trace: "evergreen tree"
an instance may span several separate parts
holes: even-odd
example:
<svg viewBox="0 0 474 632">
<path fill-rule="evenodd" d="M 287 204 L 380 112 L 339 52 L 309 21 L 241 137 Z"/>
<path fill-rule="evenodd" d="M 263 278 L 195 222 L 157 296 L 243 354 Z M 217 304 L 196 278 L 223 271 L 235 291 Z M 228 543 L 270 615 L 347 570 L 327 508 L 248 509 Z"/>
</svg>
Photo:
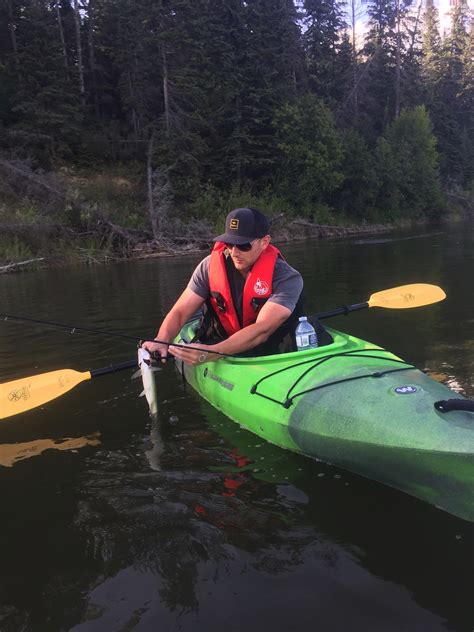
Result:
<svg viewBox="0 0 474 632">
<path fill-rule="evenodd" d="M 55 13 L 48 2 L 30 0 L 22 3 L 21 18 L 15 25 L 15 31 L 18 44 L 18 69 L 15 73 L 15 90 L 11 98 L 11 107 L 12 125 L 9 130 L 9 141 L 22 155 L 34 158 L 43 166 L 48 166 L 54 158 L 72 156 L 72 151 L 80 144 L 80 126 L 83 119 L 76 88 L 70 84 L 63 61 L 63 53 L 58 33 Z"/>
<path fill-rule="evenodd" d="M 0 3 L 0 135 L 6 127 L 7 128 L 12 125 L 15 119 L 12 109 L 12 102 L 15 92 L 20 70 L 18 56 L 18 49 L 15 24 L 18 19 L 12 0 Z"/>
<path fill-rule="evenodd" d="M 379 192 L 375 205 L 393 218 L 404 217 L 414 218 L 423 214 L 436 215 L 440 213 L 443 207 L 438 174 L 438 154 L 436 148 L 436 139 L 432 132 L 431 122 L 424 106 L 419 106 L 415 108 L 403 110 L 399 118 L 392 122 L 377 142 L 376 155 L 376 166 L 380 184 Z"/>
<path fill-rule="evenodd" d="M 354 55 L 354 48 L 346 32 L 342 36 L 337 56 L 335 60 L 334 75 L 337 80 L 335 83 L 333 91 L 334 101 L 334 109 L 337 113 L 338 122 L 345 127 L 358 127 L 358 62 Z"/>
<path fill-rule="evenodd" d="M 439 30 L 438 10 L 434 5 L 432 0 L 428 0 L 423 17 L 424 22 L 423 35 L 423 69 L 426 86 L 430 89 L 439 80 L 441 72 L 441 40 Z"/>
<path fill-rule="evenodd" d="M 439 66 L 432 76 L 432 98 L 429 106 L 432 117 L 441 155 L 441 168 L 444 180 L 464 186 L 469 178 L 470 167 L 467 155 L 469 151 L 468 145 L 472 143 L 472 130 L 469 123 L 470 113 L 465 111 L 463 101 L 465 73 L 464 68 L 465 54 L 469 47 L 469 39 L 466 27 L 467 23 L 467 14 L 465 5 L 461 3 L 453 9 L 451 30 L 441 46 Z"/>
<path fill-rule="evenodd" d="M 298 84 L 298 59 L 301 59 L 297 37 L 298 31 L 296 11 L 292 0 L 250 0 L 243 4 L 244 8 L 245 31 L 242 35 L 241 49 L 240 90 L 237 96 L 236 108 L 239 116 L 238 132 L 240 143 L 240 161 L 238 181 L 257 190 L 265 187 L 271 182 L 274 170 L 277 150 L 272 122 L 276 110 L 286 101 L 294 98 Z"/>
<path fill-rule="evenodd" d="M 473 148 L 474 74 L 472 25 L 468 31 L 467 5 L 461 1 L 453 11 L 453 28 L 444 41 L 440 41 L 434 4 L 429 0 L 423 15 L 423 43 L 420 39 L 421 6 L 410 12 L 411 0 L 368 0 L 368 28 L 364 49 L 358 52 L 345 33 L 342 0 L 106 0 L 0 0 L 0 130 L 2 146 L 16 155 L 33 157 L 42 167 L 61 160 L 137 161 L 148 175 L 148 202 L 165 190 L 181 213 L 193 208 L 202 192 L 240 190 L 256 195 L 270 187 L 310 214 L 315 205 L 331 206 L 361 218 L 367 208 L 375 206 L 394 216 L 401 215 L 408 204 L 415 215 L 438 206 L 411 172 L 419 170 L 437 191 L 429 125 L 424 110 L 402 109 L 426 103 L 438 142 L 444 182 L 467 188 L 473 180 Z M 410 132 L 428 154 L 424 165 L 408 139 Z M 370 149 L 376 146 L 377 164 L 371 161 Z"/>
<path fill-rule="evenodd" d="M 343 8 L 341 0 L 304 0 L 303 4 L 304 10 L 304 22 L 306 29 L 303 36 L 311 90 L 319 97 L 324 98 L 333 104 L 341 98 L 341 85 L 345 84 L 345 76 L 349 69 L 351 60 L 347 58 L 347 46 L 348 40 L 343 40 L 341 35 L 345 25 L 343 15 Z M 341 68 L 341 62 L 339 58 L 341 50 L 343 44 L 345 65 Z"/>
<path fill-rule="evenodd" d="M 380 183 L 373 153 L 362 135 L 354 129 L 346 129 L 342 139 L 342 159 L 341 168 L 344 178 L 341 188 L 334 195 L 334 207 L 350 217 L 361 218 L 367 218 L 373 209 Z"/>
<path fill-rule="evenodd" d="M 361 128 L 367 137 L 373 140 L 380 135 L 385 127 L 393 117 L 395 112 L 394 86 L 395 82 L 394 64 L 395 52 L 395 0 L 371 0 L 368 4 L 369 27 L 363 52 L 365 60 L 361 70 L 359 110 Z"/>
<path fill-rule="evenodd" d="M 297 99 L 294 103 L 283 106 L 275 116 L 275 128 L 281 154 L 279 167 L 275 184 L 282 194 L 287 197 L 297 212 L 310 212 L 318 205 L 329 205 L 335 192 L 340 186 L 343 180 L 341 165 L 343 157 L 340 133 L 336 127 L 333 115 L 324 102 L 310 93 Z"/>
<path fill-rule="evenodd" d="M 464 165 L 464 186 L 472 190 L 474 187 L 474 20 L 471 20 L 469 36 L 466 42 L 463 54 L 463 64 L 462 89 L 460 97 L 464 123 L 463 141 L 464 151 L 463 161 Z"/>
<path fill-rule="evenodd" d="M 423 78 L 423 27 L 422 4 L 420 2 L 415 12 L 410 12 L 407 7 L 403 17 L 401 36 L 402 47 L 401 52 L 400 102 L 399 105 L 402 108 L 412 107 L 423 104 L 425 100 L 425 94 Z"/>
</svg>

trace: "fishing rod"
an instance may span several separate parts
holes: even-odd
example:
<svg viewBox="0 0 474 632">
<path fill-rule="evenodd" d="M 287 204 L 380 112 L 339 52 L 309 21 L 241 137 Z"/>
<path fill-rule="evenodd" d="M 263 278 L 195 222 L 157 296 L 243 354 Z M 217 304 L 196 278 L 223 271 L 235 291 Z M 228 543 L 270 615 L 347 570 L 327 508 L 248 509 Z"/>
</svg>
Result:
<svg viewBox="0 0 474 632">
<path fill-rule="evenodd" d="M 340 315 L 346 315 L 351 312 L 362 309 L 375 307 L 393 309 L 404 309 L 418 307 L 431 304 L 443 300 L 446 296 L 445 292 L 438 286 L 420 283 L 414 283 L 384 290 L 372 294 L 366 302 L 347 305 L 328 311 L 317 314 L 314 319 L 323 319 Z M 27 322 L 49 326 L 67 330 L 72 334 L 78 331 L 115 337 L 144 342 L 154 342 L 170 346 L 182 347 L 188 350 L 193 350 L 209 351 L 209 349 L 194 347 L 190 348 L 186 345 L 176 344 L 166 341 L 137 337 L 122 333 L 55 322 L 8 314 L 0 313 L 0 317 L 6 321 L 10 320 Z M 228 354 L 212 351 L 218 355 L 229 357 Z"/>
<path fill-rule="evenodd" d="M 155 339 L 142 338 L 138 336 L 133 336 L 118 332 L 111 332 L 111 331 L 66 324 L 49 321 L 2 313 L 0 316 L 4 321 L 21 321 L 44 325 L 66 330 L 73 334 L 77 332 L 84 332 L 92 334 L 99 334 L 111 337 L 119 337 L 141 343 L 146 342 L 153 342 L 170 346 L 180 347 L 188 351 L 196 351 L 209 352 L 209 348 L 198 347 L 194 346 L 190 347 L 184 344 L 178 344 Z M 212 351 L 212 353 L 220 356 L 229 357 L 229 355 L 218 351 Z"/>
<path fill-rule="evenodd" d="M 335 309 L 317 314 L 314 319 L 323 319 L 340 315 L 347 315 L 351 312 L 362 309 L 375 307 L 393 309 L 408 309 L 427 305 L 441 301 L 447 296 L 441 287 L 429 284 L 416 283 L 383 290 L 372 294 L 366 302 L 343 306 Z M 0 313 L 0 317 L 6 321 L 10 320 L 27 322 L 49 326 L 67 330 L 72 334 L 78 331 L 115 337 L 119 337 L 137 342 L 153 342 L 170 346 L 180 347 L 188 351 L 196 350 L 209 353 L 209 347 L 205 348 L 196 346 L 190 347 L 184 344 L 177 344 L 156 339 L 141 338 L 117 332 L 84 327 L 8 314 Z M 221 352 L 212 351 L 214 354 L 225 357 L 235 357 Z"/>
</svg>

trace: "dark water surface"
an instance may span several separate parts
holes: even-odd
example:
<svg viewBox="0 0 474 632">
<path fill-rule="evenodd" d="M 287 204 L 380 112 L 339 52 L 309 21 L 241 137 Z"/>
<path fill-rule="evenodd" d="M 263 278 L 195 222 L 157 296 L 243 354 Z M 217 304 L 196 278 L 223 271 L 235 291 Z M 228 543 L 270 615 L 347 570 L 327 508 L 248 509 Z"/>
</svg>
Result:
<svg viewBox="0 0 474 632">
<path fill-rule="evenodd" d="M 146 631 L 150 630 L 217 631 L 296 630 L 401 632 L 450 630 L 471 632 L 474 628 L 474 526 L 404 494 L 330 466 L 273 447 L 246 432 L 183 387 L 170 364 L 157 375 L 160 402 L 159 419 L 151 424 L 139 382 L 127 371 L 78 385 L 73 391 L 39 409 L 0 422 L 0 631 Z M 416 310 L 394 311 L 373 309 L 330 321 L 334 325 L 392 350 L 468 396 L 474 397 L 474 241 L 472 224 L 460 224 L 420 235 L 405 234 L 340 241 L 321 241 L 281 245 L 285 255 L 305 276 L 308 314 L 367 299 L 375 291 L 410 282 L 434 283 L 446 289 L 448 301 Z M 150 260 L 90 269 L 61 269 L 0 277 L 1 311 L 151 337 L 200 258 L 196 256 Z M 66 333 L 43 327 L 0 321 L 0 381 L 65 367 L 86 370 L 135 357 L 134 342 L 94 335 Z"/>
</svg>

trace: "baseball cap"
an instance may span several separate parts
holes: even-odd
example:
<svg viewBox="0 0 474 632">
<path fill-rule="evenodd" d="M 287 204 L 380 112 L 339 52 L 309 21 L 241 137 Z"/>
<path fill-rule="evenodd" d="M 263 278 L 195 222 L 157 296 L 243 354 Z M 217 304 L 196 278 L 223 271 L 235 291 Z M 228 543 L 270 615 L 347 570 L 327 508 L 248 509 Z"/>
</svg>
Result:
<svg viewBox="0 0 474 632">
<path fill-rule="evenodd" d="M 269 230 L 269 222 L 265 215 L 256 209 L 248 207 L 249 208 L 240 208 L 232 210 L 227 216 L 224 233 L 214 238 L 214 241 L 238 245 L 253 241 L 254 239 L 262 237 L 268 234 Z"/>
</svg>

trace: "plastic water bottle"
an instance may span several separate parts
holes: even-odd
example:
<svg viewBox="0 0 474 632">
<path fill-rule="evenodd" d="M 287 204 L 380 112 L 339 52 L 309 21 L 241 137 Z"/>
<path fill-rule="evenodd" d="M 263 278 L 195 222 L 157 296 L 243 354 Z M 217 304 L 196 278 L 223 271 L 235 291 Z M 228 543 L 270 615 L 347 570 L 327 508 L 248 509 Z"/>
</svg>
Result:
<svg viewBox="0 0 474 632">
<path fill-rule="evenodd" d="M 302 351 L 318 347 L 318 343 L 317 336 L 315 330 L 312 325 L 308 322 L 306 316 L 299 317 L 299 323 L 296 329 L 295 333 L 297 350 Z"/>
</svg>

